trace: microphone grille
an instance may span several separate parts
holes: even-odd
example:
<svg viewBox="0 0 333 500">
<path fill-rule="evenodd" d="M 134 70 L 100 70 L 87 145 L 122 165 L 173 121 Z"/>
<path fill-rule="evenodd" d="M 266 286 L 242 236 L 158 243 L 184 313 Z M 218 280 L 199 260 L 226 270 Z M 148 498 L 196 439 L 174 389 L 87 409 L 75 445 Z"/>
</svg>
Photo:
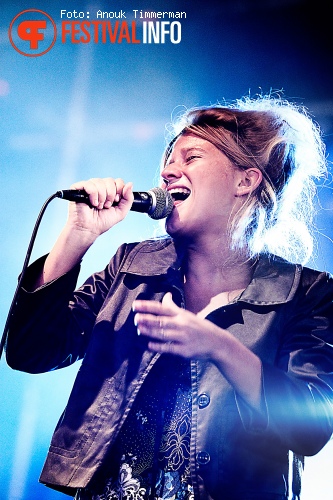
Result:
<svg viewBox="0 0 333 500">
<path fill-rule="evenodd" d="M 173 200 L 169 192 L 159 187 L 155 187 L 149 191 L 153 198 L 154 202 L 150 211 L 148 214 L 151 218 L 156 220 L 165 218 L 172 212 L 173 206 Z"/>
</svg>

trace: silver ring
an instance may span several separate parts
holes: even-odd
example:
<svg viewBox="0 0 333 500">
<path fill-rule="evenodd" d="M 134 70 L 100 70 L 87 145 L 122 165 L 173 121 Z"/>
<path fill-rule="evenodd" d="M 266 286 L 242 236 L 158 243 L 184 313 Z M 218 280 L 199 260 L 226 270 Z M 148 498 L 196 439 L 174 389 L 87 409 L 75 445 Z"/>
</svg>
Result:
<svg viewBox="0 0 333 500">
<path fill-rule="evenodd" d="M 161 318 L 159 321 L 159 325 L 160 333 L 162 340 L 164 340 L 164 329 Z"/>
</svg>

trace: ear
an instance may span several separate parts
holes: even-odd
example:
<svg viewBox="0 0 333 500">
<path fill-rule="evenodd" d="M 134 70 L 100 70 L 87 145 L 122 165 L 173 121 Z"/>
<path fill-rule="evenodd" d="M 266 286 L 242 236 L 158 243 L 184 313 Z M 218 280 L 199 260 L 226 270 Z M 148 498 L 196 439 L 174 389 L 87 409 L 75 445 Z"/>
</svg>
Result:
<svg viewBox="0 0 333 500">
<path fill-rule="evenodd" d="M 250 168 L 245 170 L 240 170 L 240 177 L 236 192 L 236 196 L 242 196 L 247 195 L 253 192 L 259 186 L 262 181 L 263 176 L 261 171 L 257 168 Z"/>
</svg>

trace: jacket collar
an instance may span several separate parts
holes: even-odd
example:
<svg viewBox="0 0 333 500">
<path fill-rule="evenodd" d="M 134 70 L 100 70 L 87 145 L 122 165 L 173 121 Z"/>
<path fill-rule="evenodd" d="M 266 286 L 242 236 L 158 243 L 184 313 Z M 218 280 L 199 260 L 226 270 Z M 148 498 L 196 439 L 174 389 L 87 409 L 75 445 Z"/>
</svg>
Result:
<svg viewBox="0 0 333 500">
<path fill-rule="evenodd" d="M 277 256 L 263 254 L 258 257 L 251 282 L 245 290 L 239 300 L 249 303 L 259 305 L 269 305 L 285 303 L 292 299 L 299 284 L 302 267 L 298 264 L 293 264 Z M 176 274 L 180 274 L 181 266 L 179 257 L 176 252 L 173 241 L 170 237 L 157 240 L 148 240 L 137 244 L 128 256 L 123 265 L 121 271 L 144 276 L 169 275 L 169 277 Z"/>
<path fill-rule="evenodd" d="M 252 279 L 250 283 L 241 296 L 241 301 L 259 305 L 270 305 L 288 302 L 293 298 L 299 285 L 302 267 L 298 264 L 293 264 L 277 256 L 269 254 L 264 254 L 259 256 L 255 267 Z"/>
<path fill-rule="evenodd" d="M 171 238 L 160 238 L 162 239 L 151 240 L 147 240 L 137 244 L 130 253 L 122 266 L 121 271 L 144 276 L 151 276 L 167 274 L 169 269 L 180 270 L 181 266 L 180 261 Z"/>
</svg>

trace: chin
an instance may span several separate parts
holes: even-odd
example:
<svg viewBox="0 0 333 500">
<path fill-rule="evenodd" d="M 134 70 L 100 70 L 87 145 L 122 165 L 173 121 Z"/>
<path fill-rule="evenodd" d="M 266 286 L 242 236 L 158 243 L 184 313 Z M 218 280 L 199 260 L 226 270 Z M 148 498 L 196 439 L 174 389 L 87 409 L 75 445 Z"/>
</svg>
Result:
<svg viewBox="0 0 333 500">
<path fill-rule="evenodd" d="M 165 229 L 168 235 L 169 234 L 172 238 L 176 238 L 178 234 L 182 233 L 181 232 L 181 228 L 179 222 L 180 221 L 173 221 L 171 217 L 170 217 L 169 221 L 167 218 L 165 225 Z"/>
<path fill-rule="evenodd" d="M 182 217 L 181 218 L 176 206 L 174 206 L 174 208 L 171 213 L 167 218 L 165 222 L 165 227 L 168 234 L 173 237 L 180 231 L 184 230 L 184 213 Z M 185 219 L 186 221 L 186 216 Z"/>
<path fill-rule="evenodd" d="M 167 234 L 174 238 L 177 232 L 176 230 L 171 223 L 168 223 L 168 220 L 165 224 L 165 230 Z"/>
<path fill-rule="evenodd" d="M 172 223 L 171 221 L 167 221 L 165 227 L 165 229 L 168 235 L 179 242 L 183 241 L 183 243 L 188 242 L 192 239 L 191 235 L 188 230 L 185 230 L 184 226 L 183 226 L 179 223 Z"/>
</svg>

